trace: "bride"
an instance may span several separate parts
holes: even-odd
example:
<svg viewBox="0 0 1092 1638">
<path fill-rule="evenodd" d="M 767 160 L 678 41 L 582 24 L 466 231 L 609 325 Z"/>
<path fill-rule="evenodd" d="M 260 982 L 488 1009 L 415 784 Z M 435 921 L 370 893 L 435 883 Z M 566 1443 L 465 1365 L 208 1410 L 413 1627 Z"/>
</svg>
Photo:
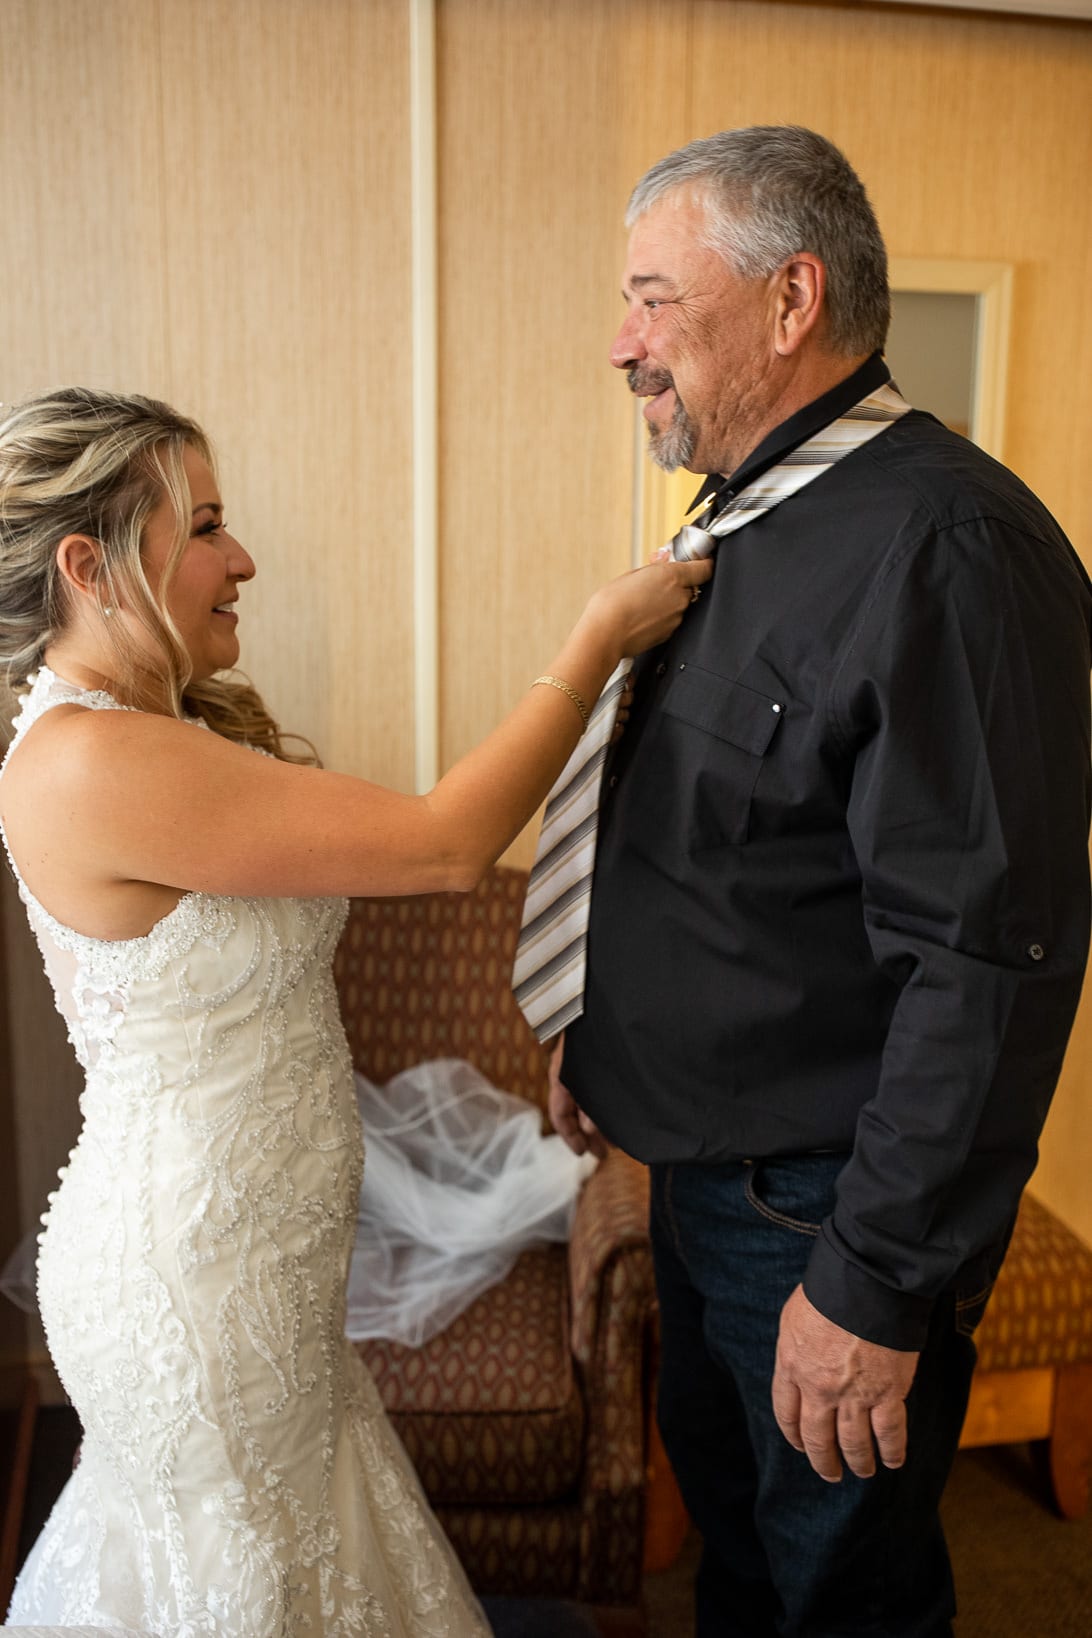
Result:
<svg viewBox="0 0 1092 1638">
<path fill-rule="evenodd" d="M 255 565 L 227 528 L 208 443 L 196 424 L 153 400 L 69 388 L 10 409 L 0 424 L 0 656 L 25 690 L 0 785 L 0 819 L 12 866 L 85 1078 L 82 1132 L 51 1202 L 39 1250 L 39 1301 L 55 1364 L 85 1429 L 81 1460 L 21 1573 L 8 1618 L 12 1624 L 116 1624 L 179 1637 L 471 1638 L 489 1628 L 427 1505 L 363 1367 L 343 1335 L 345 1288 L 362 1162 L 351 1069 L 329 968 L 347 896 L 469 889 L 533 814 L 573 749 L 592 703 L 619 659 L 665 639 L 710 567 L 662 562 L 616 579 L 594 595 L 550 667 L 499 727 L 420 798 L 323 770 L 287 743 L 252 688 L 222 674 L 237 662 L 240 595 Z"/>
</svg>

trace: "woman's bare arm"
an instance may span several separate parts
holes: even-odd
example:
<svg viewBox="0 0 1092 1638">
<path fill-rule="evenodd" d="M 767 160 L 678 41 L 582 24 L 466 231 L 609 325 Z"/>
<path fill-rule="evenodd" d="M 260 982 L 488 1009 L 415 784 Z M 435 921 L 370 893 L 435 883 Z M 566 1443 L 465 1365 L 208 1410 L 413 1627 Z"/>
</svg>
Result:
<svg viewBox="0 0 1092 1638">
<path fill-rule="evenodd" d="M 274 761 L 185 723 L 151 714 L 57 708 L 41 720 L 12 758 L 0 791 L 10 845 L 28 885 L 56 916 L 88 927 L 121 884 L 151 884 L 164 889 L 251 895 L 396 894 L 471 887 L 522 828 L 544 798 L 579 738 L 582 725 L 575 703 L 553 687 L 531 688 L 499 727 L 461 760 L 424 796 L 405 795 L 350 776 Z M 671 632 L 689 601 L 690 587 L 708 576 L 708 565 L 670 564 L 639 570 L 598 593 L 550 667 L 588 701 L 595 699 L 622 654 L 650 646 Z M 659 574 L 658 588 L 639 578 Z"/>
</svg>

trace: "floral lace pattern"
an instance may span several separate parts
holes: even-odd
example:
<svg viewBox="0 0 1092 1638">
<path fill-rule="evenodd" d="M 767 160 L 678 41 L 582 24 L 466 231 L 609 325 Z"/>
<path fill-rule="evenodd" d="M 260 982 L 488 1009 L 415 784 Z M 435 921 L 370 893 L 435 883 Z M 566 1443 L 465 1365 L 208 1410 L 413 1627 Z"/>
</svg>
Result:
<svg viewBox="0 0 1092 1638">
<path fill-rule="evenodd" d="M 488 1629 L 387 1422 L 374 1386 L 343 1334 L 344 1293 L 363 1158 L 351 1068 L 330 973 L 345 908 L 342 900 L 240 899 L 189 893 L 145 937 L 106 942 L 75 932 L 52 917 L 20 880 L 20 891 L 86 1076 L 80 1137 L 51 1199 L 40 1240 L 39 1301 L 55 1364 L 84 1426 L 83 1456 L 19 1578 L 8 1619 L 12 1624 L 119 1624 L 174 1638 L 354 1638 L 483 1638 Z M 121 710 L 109 696 L 78 691 L 43 669 L 34 680 L 16 725 L 13 749 L 44 711 L 59 703 Z"/>
</svg>

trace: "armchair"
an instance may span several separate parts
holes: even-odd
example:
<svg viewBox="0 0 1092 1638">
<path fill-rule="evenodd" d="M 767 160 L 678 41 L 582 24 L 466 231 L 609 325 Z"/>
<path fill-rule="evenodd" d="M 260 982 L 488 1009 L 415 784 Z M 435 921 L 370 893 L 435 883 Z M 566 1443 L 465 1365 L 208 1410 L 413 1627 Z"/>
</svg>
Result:
<svg viewBox="0 0 1092 1638">
<path fill-rule="evenodd" d="M 444 1331 L 417 1350 L 385 1339 L 357 1344 L 435 1509 L 479 1594 L 537 1594 L 614 1607 L 636 1605 L 642 1567 L 648 1354 L 655 1297 L 647 1230 L 647 1184 L 644 1168 L 614 1151 L 583 1187 L 570 1243 L 527 1251 L 502 1283 L 483 1294 Z M 355 1067 L 380 1084 L 422 1059 L 467 1058 L 495 1085 L 546 1108 L 546 1057 L 516 1007 L 509 982 L 526 882 L 525 873 L 498 866 L 473 894 L 353 901 L 333 968 Z"/>
<path fill-rule="evenodd" d="M 978 1358 L 961 1438 L 961 1447 L 1030 1441 L 1037 1452 L 1057 1511 L 1066 1519 L 1081 1518 L 1087 1512 L 1092 1481 L 1092 1252 L 1060 1219 L 1030 1193 L 1024 1193 L 1009 1249 L 976 1337 Z"/>
</svg>

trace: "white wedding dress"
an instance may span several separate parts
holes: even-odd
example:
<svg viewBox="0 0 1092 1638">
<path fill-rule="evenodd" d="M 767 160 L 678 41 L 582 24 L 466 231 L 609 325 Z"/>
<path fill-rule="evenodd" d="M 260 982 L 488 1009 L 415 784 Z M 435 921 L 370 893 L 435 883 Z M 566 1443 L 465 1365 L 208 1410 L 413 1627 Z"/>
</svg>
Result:
<svg viewBox="0 0 1092 1638">
<path fill-rule="evenodd" d="M 57 923 L 19 881 L 21 893 L 86 1079 L 82 1132 L 51 1202 L 39 1254 L 39 1305 L 56 1367 L 84 1427 L 81 1459 L 19 1577 L 8 1619 L 12 1625 L 125 1626 L 172 1638 L 350 1638 L 481 1638 L 490 1630 L 427 1504 L 364 1367 L 344 1337 L 345 1285 L 364 1157 L 350 1062 L 332 981 L 331 956 L 344 918 L 344 901 L 217 897 L 190 892 L 146 936 L 107 943 Z M 42 668 L 24 701 L 9 755 L 44 711 L 61 702 L 121 710 L 109 696 L 79 691 Z"/>
</svg>

